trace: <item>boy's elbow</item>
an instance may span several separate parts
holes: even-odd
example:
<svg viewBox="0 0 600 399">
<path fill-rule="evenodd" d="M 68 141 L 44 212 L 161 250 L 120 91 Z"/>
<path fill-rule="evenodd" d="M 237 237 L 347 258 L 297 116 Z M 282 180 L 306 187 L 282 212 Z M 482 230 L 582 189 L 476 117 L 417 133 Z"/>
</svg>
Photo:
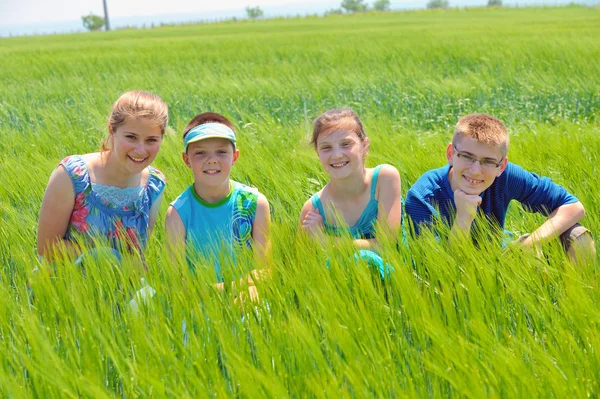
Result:
<svg viewBox="0 0 600 399">
<path fill-rule="evenodd" d="M 578 201 L 576 204 L 577 204 L 577 209 L 579 220 L 583 219 L 585 216 L 585 209 L 582 203 Z"/>
<path fill-rule="evenodd" d="M 574 222 L 577 222 L 584 218 L 585 214 L 585 209 L 582 203 L 578 201 L 570 204 L 567 204 L 560 207 L 564 209 L 567 212 L 565 216 L 567 216 L 571 218 Z"/>
</svg>

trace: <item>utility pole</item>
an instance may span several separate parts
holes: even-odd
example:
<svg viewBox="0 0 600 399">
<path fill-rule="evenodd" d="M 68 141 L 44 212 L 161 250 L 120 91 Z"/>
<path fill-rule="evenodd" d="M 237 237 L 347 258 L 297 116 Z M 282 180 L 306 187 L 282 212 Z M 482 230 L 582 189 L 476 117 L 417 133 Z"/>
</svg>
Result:
<svg viewBox="0 0 600 399">
<path fill-rule="evenodd" d="M 110 30 L 110 26 L 108 13 L 107 4 L 107 0 L 103 0 L 104 14 L 105 27 L 105 31 L 109 31 Z"/>
</svg>

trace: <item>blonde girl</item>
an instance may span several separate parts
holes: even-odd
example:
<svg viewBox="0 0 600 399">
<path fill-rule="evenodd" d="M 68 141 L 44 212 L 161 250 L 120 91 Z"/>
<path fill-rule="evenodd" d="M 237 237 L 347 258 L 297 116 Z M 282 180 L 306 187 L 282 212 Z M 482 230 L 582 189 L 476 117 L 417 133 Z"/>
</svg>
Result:
<svg viewBox="0 0 600 399">
<path fill-rule="evenodd" d="M 71 155 L 62 160 L 51 176 L 44 195 L 40 212 L 37 239 L 37 250 L 39 255 L 50 260 L 55 257 L 57 248 L 64 246 L 74 258 L 82 254 L 79 243 L 84 242 L 88 246 L 94 246 L 97 240 L 108 243 L 107 249 L 119 258 L 123 251 L 136 252 L 143 256 L 143 250 L 154 225 L 165 187 L 165 179 L 161 172 L 151 166 L 160 148 L 168 120 L 168 107 L 157 95 L 141 91 L 131 91 L 123 94 L 114 104 L 108 123 L 108 137 L 102 147 L 102 151 L 81 155 Z"/>
</svg>

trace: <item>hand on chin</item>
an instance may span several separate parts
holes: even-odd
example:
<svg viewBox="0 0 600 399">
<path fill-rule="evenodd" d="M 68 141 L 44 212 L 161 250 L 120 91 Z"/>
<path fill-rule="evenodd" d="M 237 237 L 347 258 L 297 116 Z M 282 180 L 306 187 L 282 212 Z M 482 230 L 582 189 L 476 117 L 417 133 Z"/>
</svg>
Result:
<svg viewBox="0 0 600 399">
<path fill-rule="evenodd" d="M 483 192 L 482 190 L 473 188 L 471 187 L 462 187 L 461 189 L 465 194 L 470 195 L 475 195 L 480 196 Z"/>
</svg>

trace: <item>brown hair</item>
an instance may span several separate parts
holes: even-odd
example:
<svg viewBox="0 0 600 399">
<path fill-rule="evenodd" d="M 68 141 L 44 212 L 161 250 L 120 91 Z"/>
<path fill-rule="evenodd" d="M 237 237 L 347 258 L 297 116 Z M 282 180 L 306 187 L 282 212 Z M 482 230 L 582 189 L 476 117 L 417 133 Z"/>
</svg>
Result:
<svg viewBox="0 0 600 399">
<path fill-rule="evenodd" d="M 496 118 L 487 114 L 470 114 L 459 119 L 454 133 L 453 142 L 464 137 L 470 138 L 477 142 L 488 145 L 500 147 L 506 157 L 508 149 L 509 141 L 509 134 L 507 129 L 503 122 Z"/>
<path fill-rule="evenodd" d="M 159 96 L 145 91 L 129 91 L 122 94 L 113 105 L 111 115 L 109 116 L 108 123 L 110 130 L 114 133 L 118 127 L 125 123 L 128 119 L 144 119 L 151 122 L 155 122 L 161 129 L 161 134 L 164 134 L 168 121 L 168 106 Z M 102 145 L 102 151 L 110 150 L 107 144 L 107 138 Z"/>
<path fill-rule="evenodd" d="M 351 108 L 345 108 L 341 109 L 332 109 L 327 111 L 317 118 L 313 123 L 313 131 L 311 143 L 316 148 L 318 136 L 323 133 L 326 133 L 338 130 L 349 130 L 356 133 L 361 142 L 365 141 L 366 135 L 362 123 L 356 113 Z"/>
<path fill-rule="evenodd" d="M 208 123 L 219 123 L 224 125 L 228 127 L 236 134 L 235 129 L 232 123 L 224 116 L 220 114 L 212 112 L 205 112 L 195 116 L 192 120 L 188 123 L 183 132 L 183 137 L 185 140 L 185 137 L 190 130 L 197 126 Z"/>
</svg>

